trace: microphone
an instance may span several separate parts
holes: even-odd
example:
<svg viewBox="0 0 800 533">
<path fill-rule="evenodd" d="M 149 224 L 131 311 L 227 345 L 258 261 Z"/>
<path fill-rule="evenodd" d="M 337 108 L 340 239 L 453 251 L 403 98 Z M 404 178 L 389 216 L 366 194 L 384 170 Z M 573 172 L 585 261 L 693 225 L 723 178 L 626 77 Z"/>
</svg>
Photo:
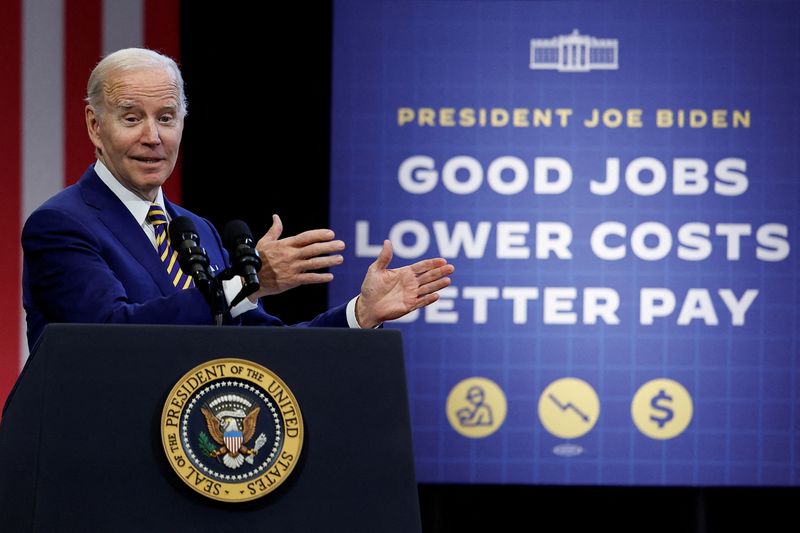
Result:
<svg viewBox="0 0 800 533">
<path fill-rule="evenodd" d="M 209 274 L 209 260 L 205 250 L 200 245 L 200 239 L 195 224 L 190 218 L 183 216 L 175 217 L 169 224 L 168 229 L 171 244 L 178 254 L 178 262 L 183 272 L 192 277 L 195 285 L 200 291 L 208 303 L 217 324 L 220 325 L 226 309 L 224 294 L 220 283 Z"/>
<path fill-rule="evenodd" d="M 231 270 L 234 275 L 238 275 L 242 277 L 243 288 L 230 304 L 232 308 L 245 298 L 259 289 L 258 273 L 262 265 L 260 258 L 255 248 L 255 243 L 251 232 L 247 224 L 240 220 L 233 220 L 226 224 L 223 234 L 223 244 L 229 253 L 232 265 Z"/>
<path fill-rule="evenodd" d="M 196 227 L 192 220 L 187 217 L 180 216 L 173 219 L 169 224 L 168 228 L 171 245 L 178 253 L 178 261 L 181 268 L 186 274 L 192 277 L 196 286 L 207 285 L 211 277 L 209 273 L 209 260 L 205 251 L 199 244 L 199 238 Z"/>
</svg>

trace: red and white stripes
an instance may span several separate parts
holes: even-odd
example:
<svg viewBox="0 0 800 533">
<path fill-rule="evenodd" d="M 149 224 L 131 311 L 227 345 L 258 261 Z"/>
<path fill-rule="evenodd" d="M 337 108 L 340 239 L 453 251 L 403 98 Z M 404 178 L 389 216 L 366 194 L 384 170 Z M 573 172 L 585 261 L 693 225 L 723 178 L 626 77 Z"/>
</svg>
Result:
<svg viewBox="0 0 800 533">
<path fill-rule="evenodd" d="M 3 243 L 0 310 L 4 319 L 0 324 L 0 406 L 3 402 L 27 356 L 24 319 L 21 303 L 21 252 L 19 237 L 22 225 L 31 211 L 64 187 L 75 182 L 93 160 L 93 148 L 88 139 L 84 119 L 84 99 L 89 72 L 103 55 L 124 47 L 147 46 L 180 60 L 180 0 L 10 0 L 5 2 L 0 22 L 0 47 L 4 60 L 1 67 L 0 100 L 4 107 L 3 119 L 0 123 L 0 159 L 4 165 L 0 177 L 4 199 L 0 222 L 7 231 L 0 233 Z M 176 169 L 164 189 L 171 200 L 180 201 L 180 167 Z"/>
</svg>

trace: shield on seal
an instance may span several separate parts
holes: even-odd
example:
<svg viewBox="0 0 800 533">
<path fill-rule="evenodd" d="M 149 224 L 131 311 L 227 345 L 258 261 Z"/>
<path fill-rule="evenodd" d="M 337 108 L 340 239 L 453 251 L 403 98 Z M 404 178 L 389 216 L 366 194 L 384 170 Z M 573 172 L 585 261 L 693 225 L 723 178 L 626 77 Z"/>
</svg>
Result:
<svg viewBox="0 0 800 533">
<path fill-rule="evenodd" d="M 238 430 L 228 430 L 223 434 L 224 441 L 230 455 L 234 456 L 237 455 L 239 450 L 242 445 L 243 441 L 243 433 Z"/>
</svg>

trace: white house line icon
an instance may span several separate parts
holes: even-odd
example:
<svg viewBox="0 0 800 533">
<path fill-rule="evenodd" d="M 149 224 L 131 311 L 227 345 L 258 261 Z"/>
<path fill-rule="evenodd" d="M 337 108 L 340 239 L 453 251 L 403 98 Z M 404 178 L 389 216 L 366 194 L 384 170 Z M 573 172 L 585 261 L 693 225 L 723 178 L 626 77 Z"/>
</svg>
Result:
<svg viewBox="0 0 800 533">
<path fill-rule="evenodd" d="M 561 72 L 587 72 L 591 70 L 618 70 L 618 39 L 602 39 L 580 34 L 576 28 L 571 34 L 557 36 L 550 39 L 530 39 L 530 68 L 536 70 L 557 70 Z"/>
</svg>

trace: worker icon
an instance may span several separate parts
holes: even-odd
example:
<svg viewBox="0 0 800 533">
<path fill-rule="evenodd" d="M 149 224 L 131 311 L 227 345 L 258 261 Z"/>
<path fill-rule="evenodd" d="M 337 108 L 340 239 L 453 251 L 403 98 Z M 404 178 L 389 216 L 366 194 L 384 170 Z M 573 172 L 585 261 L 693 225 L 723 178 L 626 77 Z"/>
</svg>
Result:
<svg viewBox="0 0 800 533">
<path fill-rule="evenodd" d="M 492 426 L 492 411 L 490 406 L 485 403 L 485 390 L 476 384 L 468 389 L 467 393 L 465 398 L 470 405 L 459 409 L 456 413 L 460 425 L 465 427 L 488 426 Z"/>
<path fill-rule="evenodd" d="M 505 395 L 498 385 L 489 379 L 481 377 L 473 377 L 460 381 L 448 394 L 446 410 L 448 420 L 455 431 L 466 437 L 475 438 L 481 438 L 492 434 L 502 425 L 506 417 L 507 405 Z"/>
</svg>

